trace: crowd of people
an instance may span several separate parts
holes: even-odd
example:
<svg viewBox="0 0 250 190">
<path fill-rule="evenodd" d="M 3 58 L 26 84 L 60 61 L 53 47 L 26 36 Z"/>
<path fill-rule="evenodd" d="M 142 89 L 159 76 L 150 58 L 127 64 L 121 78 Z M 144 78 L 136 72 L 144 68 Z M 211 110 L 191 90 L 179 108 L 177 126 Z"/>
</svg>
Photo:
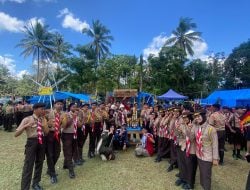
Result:
<svg viewBox="0 0 250 190">
<path fill-rule="evenodd" d="M 46 110 L 44 103 L 37 103 L 32 106 L 28 104 L 20 104 L 18 109 L 10 103 L 6 108 L 12 106 L 12 111 L 5 115 L 4 123 L 6 131 L 11 131 L 9 122 L 13 120 L 18 121 L 15 136 L 19 136 L 25 131 L 27 135 L 27 143 L 25 147 L 25 157 L 22 176 L 21 187 L 22 190 L 29 190 L 32 179 L 33 167 L 34 171 L 32 186 L 33 189 L 38 190 L 43 189 L 40 185 L 43 162 L 46 154 L 47 168 L 47 173 L 50 177 L 52 184 L 57 183 L 57 175 L 55 167 L 61 152 L 61 143 L 63 148 L 64 162 L 63 168 L 69 170 L 69 176 L 72 180 L 76 175 L 74 171 L 74 166 L 81 166 L 85 161 L 83 157 L 83 148 L 87 138 L 89 138 L 88 151 L 88 158 L 93 158 L 98 154 L 102 160 L 115 160 L 115 155 L 114 150 L 126 150 L 129 146 L 128 127 L 141 127 L 141 140 L 135 147 L 135 156 L 151 156 L 156 153 L 155 162 L 161 162 L 164 158 L 169 158 L 169 164 L 166 172 L 170 172 L 176 168 L 179 170 L 175 184 L 183 189 L 194 189 L 196 172 L 198 166 L 199 167 L 200 183 L 203 189 L 207 190 L 211 190 L 212 172 L 212 165 L 224 166 L 224 161 L 225 141 L 233 145 L 233 150 L 232 155 L 235 160 L 246 158 L 241 153 L 242 148 L 246 149 L 248 159 L 250 151 L 250 135 L 247 122 L 243 123 L 243 118 L 248 110 L 241 107 L 237 107 L 233 109 L 226 107 L 221 107 L 219 104 L 203 107 L 196 105 L 187 104 L 164 107 L 160 105 L 150 106 L 146 104 L 139 110 L 136 103 L 132 105 L 117 102 L 113 104 L 109 103 L 102 103 L 98 104 L 95 102 L 82 104 L 72 103 L 67 106 L 67 110 L 64 110 L 65 104 L 61 99 L 54 102 L 53 110 Z M 21 114 L 23 118 L 18 119 L 17 110 L 26 110 Z"/>
</svg>

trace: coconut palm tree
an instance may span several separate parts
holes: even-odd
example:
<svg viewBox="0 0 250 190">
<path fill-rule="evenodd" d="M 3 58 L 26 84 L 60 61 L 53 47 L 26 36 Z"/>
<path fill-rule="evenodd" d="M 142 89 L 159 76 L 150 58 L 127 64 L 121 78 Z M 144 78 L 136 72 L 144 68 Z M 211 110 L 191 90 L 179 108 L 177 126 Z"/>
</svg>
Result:
<svg viewBox="0 0 250 190">
<path fill-rule="evenodd" d="M 88 44 L 90 48 L 93 48 L 95 52 L 97 60 L 96 63 L 95 68 L 95 72 L 99 63 L 100 59 L 104 57 L 110 53 L 109 49 L 111 46 L 111 42 L 109 42 L 113 40 L 113 38 L 110 34 L 110 30 L 105 27 L 99 20 L 93 21 L 92 28 L 86 28 L 82 30 L 83 34 L 85 34 L 93 39 L 93 41 Z"/>
<path fill-rule="evenodd" d="M 191 18 L 186 18 L 188 17 L 182 18 L 181 16 L 178 27 L 172 32 L 173 36 L 174 37 L 171 37 L 166 41 L 165 46 L 174 45 L 184 50 L 185 53 L 190 55 L 193 56 L 194 54 L 193 47 L 192 49 L 193 43 L 193 42 L 198 41 L 202 41 L 201 37 L 201 32 L 197 32 L 193 30 L 197 27 L 195 23 L 193 23 Z"/>
<path fill-rule="evenodd" d="M 49 58 L 52 58 L 54 53 L 53 38 L 53 34 L 48 31 L 48 25 L 44 25 L 37 20 L 36 20 L 35 24 L 29 23 L 25 26 L 23 32 L 25 36 L 20 42 L 17 46 L 23 48 L 23 50 L 21 53 L 24 57 L 25 58 L 31 55 L 33 55 L 33 60 L 37 60 L 37 82 L 39 82 L 40 62 L 40 60 L 45 60 Z"/>
</svg>

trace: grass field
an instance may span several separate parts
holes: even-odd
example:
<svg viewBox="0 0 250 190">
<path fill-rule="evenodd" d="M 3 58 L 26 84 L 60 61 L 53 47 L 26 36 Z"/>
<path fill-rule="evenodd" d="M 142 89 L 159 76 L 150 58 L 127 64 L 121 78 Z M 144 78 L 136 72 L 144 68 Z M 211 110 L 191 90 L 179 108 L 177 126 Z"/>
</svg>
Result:
<svg viewBox="0 0 250 190">
<path fill-rule="evenodd" d="M 68 171 L 62 169 L 63 161 L 63 157 L 62 152 L 59 162 L 57 163 L 58 183 L 54 185 L 50 184 L 50 180 L 46 173 L 46 162 L 44 166 L 41 184 L 45 190 L 128 190 L 176 190 L 181 188 L 175 186 L 174 184 L 176 177 L 177 169 L 170 173 L 165 172 L 168 164 L 167 160 L 157 163 L 153 162 L 155 157 L 147 158 L 136 158 L 133 153 L 133 149 L 131 148 L 127 151 L 116 154 L 116 160 L 108 162 L 102 162 L 98 156 L 93 159 L 88 159 L 85 157 L 86 161 L 83 166 L 79 166 L 75 168 L 76 178 L 72 180 L 68 176 Z M 0 129 L 0 190 L 16 190 L 20 189 L 21 175 L 24 157 L 24 147 L 26 139 L 26 135 L 24 134 L 17 138 L 14 137 L 14 133 L 7 133 Z M 240 160 L 234 161 L 231 156 L 231 151 L 226 152 L 225 166 L 213 167 L 212 184 L 212 189 L 217 190 L 241 190 L 245 189 L 245 184 L 247 179 L 247 175 L 249 170 L 248 162 Z M 201 189 L 199 182 L 199 175 L 197 173 L 195 189 Z M 85 147 L 84 151 L 84 155 L 86 155 L 87 150 Z M 230 146 L 226 147 L 231 150 Z"/>
</svg>

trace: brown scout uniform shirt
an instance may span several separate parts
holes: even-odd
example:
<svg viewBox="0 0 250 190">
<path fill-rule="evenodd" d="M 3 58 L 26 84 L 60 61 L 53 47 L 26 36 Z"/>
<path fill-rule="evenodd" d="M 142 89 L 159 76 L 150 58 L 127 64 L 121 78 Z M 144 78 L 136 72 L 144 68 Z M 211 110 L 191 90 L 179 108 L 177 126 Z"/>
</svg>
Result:
<svg viewBox="0 0 250 190">
<path fill-rule="evenodd" d="M 23 128 L 26 124 L 30 123 L 31 125 L 25 129 L 27 136 L 27 138 L 37 138 L 37 123 L 38 117 L 34 114 L 31 116 L 29 116 L 23 119 L 21 123 L 16 130 L 18 131 L 19 130 Z M 50 131 L 49 130 L 47 123 L 47 120 L 43 117 L 39 118 L 42 119 L 42 130 L 44 134 L 46 134 Z"/>
<path fill-rule="evenodd" d="M 214 127 L 217 131 L 223 131 L 225 130 L 225 126 L 226 118 L 224 114 L 219 111 L 215 111 L 217 112 L 212 113 L 209 118 L 208 121 L 208 123 Z"/>
<path fill-rule="evenodd" d="M 55 130 L 54 126 L 55 128 L 55 119 L 57 111 L 56 110 L 52 110 L 52 112 L 51 110 L 47 116 L 49 127 L 50 131 L 54 131 Z M 61 127 L 62 122 L 64 117 L 65 117 L 65 113 L 62 111 L 59 112 L 60 118 L 60 127 Z M 59 132 L 60 134 L 60 129 L 59 127 Z"/>
<path fill-rule="evenodd" d="M 68 122 L 69 119 L 73 119 L 73 115 L 76 114 L 77 114 L 77 122 L 78 120 L 77 124 L 78 126 L 76 127 L 81 127 L 80 124 L 82 120 L 79 115 L 78 113 L 74 113 L 70 111 L 71 112 L 66 113 L 64 117 L 64 120 L 66 116 Z M 74 133 L 74 121 L 72 121 L 69 125 L 64 128 L 63 128 L 62 132 L 65 133 Z"/>
<path fill-rule="evenodd" d="M 196 154 L 197 158 L 202 159 L 200 160 L 211 162 L 214 160 L 219 160 L 218 149 L 218 138 L 216 130 L 214 127 L 205 122 L 202 126 L 196 125 L 192 128 L 191 133 L 191 138 L 189 139 L 193 140 L 196 139 L 196 135 L 199 129 L 199 127 L 201 127 L 202 133 L 202 155 L 201 157 L 197 151 Z"/>
</svg>

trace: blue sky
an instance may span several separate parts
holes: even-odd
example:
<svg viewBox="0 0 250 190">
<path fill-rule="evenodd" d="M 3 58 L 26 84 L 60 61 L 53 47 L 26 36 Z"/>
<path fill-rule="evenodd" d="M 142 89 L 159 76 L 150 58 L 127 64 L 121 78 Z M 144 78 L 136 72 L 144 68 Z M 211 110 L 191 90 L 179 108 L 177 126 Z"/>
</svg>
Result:
<svg viewBox="0 0 250 190">
<path fill-rule="evenodd" d="M 23 35 L 20 31 L 24 24 L 38 18 L 42 22 L 49 25 L 51 29 L 58 31 L 65 37 L 65 40 L 73 45 L 81 44 L 85 44 L 91 40 L 80 32 L 82 27 L 91 27 L 92 20 L 98 19 L 108 28 L 115 39 L 112 44 L 111 52 L 115 54 L 127 54 L 139 56 L 141 53 L 146 56 L 150 53 L 157 53 L 164 42 L 171 34 L 172 30 L 176 28 L 180 17 L 191 17 L 198 27 L 196 30 L 202 32 L 203 43 L 196 43 L 194 48 L 196 52 L 195 56 L 203 58 L 213 52 L 225 52 L 227 56 L 236 46 L 250 38 L 250 1 L 246 0 L 231 1 L 225 0 L 176 0 L 172 1 L 168 0 L 0 0 L 0 63 L 7 64 L 13 74 L 19 74 L 24 72 L 24 70 L 31 72 L 32 57 L 25 59 L 19 55 L 22 50 L 14 47 L 22 39 Z"/>
</svg>

